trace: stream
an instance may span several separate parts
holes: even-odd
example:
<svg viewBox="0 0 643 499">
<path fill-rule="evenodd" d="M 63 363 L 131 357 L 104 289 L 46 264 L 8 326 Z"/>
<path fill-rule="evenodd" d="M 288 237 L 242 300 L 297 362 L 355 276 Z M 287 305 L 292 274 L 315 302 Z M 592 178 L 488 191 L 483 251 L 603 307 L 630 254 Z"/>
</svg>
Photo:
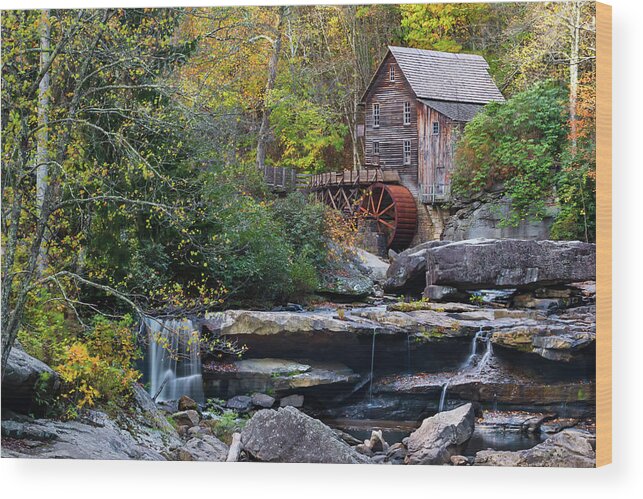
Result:
<svg viewBox="0 0 643 499">
<path fill-rule="evenodd" d="M 331 307 L 305 312 L 276 312 L 238 311 L 230 314 L 247 313 L 246 325 L 225 337 L 249 348 L 243 360 L 221 363 L 201 358 L 194 346 L 207 319 L 145 321 L 149 340 L 144 373 L 149 393 L 159 401 L 175 400 L 184 394 L 202 404 L 209 398 L 224 399 L 266 392 L 278 400 L 289 395 L 304 395 L 303 411 L 362 440 L 368 438 L 372 430 L 381 429 L 388 444 L 400 442 L 419 426 L 424 418 L 472 401 L 482 412 L 491 411 L 509 415 L 514 411 L 582 419 L 592 415 L 591 398 L 593 374 L 586 364 L 555 362 L 514 349 L 494 348 L 491 339 L 497 324 L 505 326 L 506 321 L 482 320 L 489 312 L 456 313 L 438 312 L 439 320 L 457 320 L 464 332 L 435 340 L 425 328 L 411 330 L 386 324 L 390 317 L 385 305 L 347 308 L 340 323 L 337 310 Z M 502 423 L 480 421 L 464 452 L 467 457 L 487 448 L 512 451 L 530 448 L 543 441 L 539 432 L 528 433 Z"/>
</svg>

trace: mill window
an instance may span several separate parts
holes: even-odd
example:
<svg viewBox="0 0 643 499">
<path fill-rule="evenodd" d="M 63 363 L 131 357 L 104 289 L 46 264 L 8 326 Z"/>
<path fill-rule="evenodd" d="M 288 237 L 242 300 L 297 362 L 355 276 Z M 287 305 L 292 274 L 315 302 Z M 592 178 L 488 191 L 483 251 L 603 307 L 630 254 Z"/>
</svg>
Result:
<svg viewBox="0 0 643 499">
<path fill-rule="evenodd" d="M 379 103 L 375 103 L 374 102 L 372 111 L 373 115 L 373 126 L 375 127 L 379 127 L 380 125 L 380 105 Z"/>
<path fill-rule="evenodd" d="M 404 121 L 404 125 L 409 125 L 411 122 L 411 103 L 409 102 L 404 102 L 404 111 L 403 115 Z"/>
<path fill-rule="evenodd" d="M 380 142 L 378 141 L 374 141 L 373 144 L 373 154 L 375 155 L 379 155 L 380 153 Z"/>
<path fill-rule="evenodd" d="M 411 141 L 409 140 L 404 140 L 403 145 L 403 151 L 404 165 L 410 165 L 411 163 Z"/>
<path fill-rule="evenodd" d="M 390 82 L 395 82 L 395 69 L 394 65 L 390 65 Z"/>
<path fill-rule="evenodd" d="M 432 132 L 434 135 L 438 135 L 440 132 L 439 122 L 438 121 L 434 121 L 432 124 Z"/>
</svg>

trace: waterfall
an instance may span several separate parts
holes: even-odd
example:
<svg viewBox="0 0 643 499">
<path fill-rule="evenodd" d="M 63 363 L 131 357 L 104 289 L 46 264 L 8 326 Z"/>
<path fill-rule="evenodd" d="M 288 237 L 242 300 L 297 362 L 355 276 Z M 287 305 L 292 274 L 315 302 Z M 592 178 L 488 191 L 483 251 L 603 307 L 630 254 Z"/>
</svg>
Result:
<svg viewBox="0 0 643 499">
<path fill-rule="evenodd" d="M 470 353 L 468 357 L 456 375 L 446 382 L 443 386 L 440 399 L 438 412 L 442 412 L 445 406 L 448 386 L 451 380 L 463 377 L 469 374 L 478 373 L 486 366 L 493 354 L 493 349 L 491 341 L 492 331 L 484 331 L 481 326 L 474 336 L 472 341 Z M 477 355 L 477 343 L 483 340 L 486 346 L 485 351 L 474 370 L 472 367 L 474 367 L 474 361 Z"/>
<path fill-rule="evenodd" d="M 411 338 L 410 333 L 407 333 L 407 365 L 409 374 L 413 373 L 412 372 L 411 363 Z"/>
<path fill-rule="evenodd" d="M 486 348 L 485 352 L 478 366 L 478 371 L 482 370 L 486 365 L 493 354 L 493 349 L 491 339 L 491 334 L 488 334 L 485 338 Z"/>
<path fill-rule="evenodd" d="M 461 368 L 465 369 L 471 366 L 475 357 L 477 353 L 477 344 L 479 340 L 483 337 L 484 333 L 483 329 L 481 326 L 474 336 L 472 342 L 470 354 L 469 356 Z"/>
<path fill-rule="evenodd" d="M 442 412 L 444 409 L 446 400 L 446 396 L 449 383 L 448 379 L 443 386 L 440 399 L 438 410 L 438 412 Z"/>
<path fill-rule="evenodd" d="M 191 320 L 187 319 L 158 320 L 149 317 L 144 320 L 148 340 L 147 363 L 149 375 L 149 392 L 152 397 L 157 396 L 157 401 L 176 400 L 186 394 L 197 402 L 204 403 L 204 398 L 199 341 L 199 334 Z"/>
<path fill-rule="evenodd" d="M 477 366 L 477 370 L 479 371 L 486 365 L 493 354 L 493 350 L 491 341 L 492 331 L 483 331 L 481 326 L 479 330 L 474 336 L 472 342 L 470 353 L 468 357 L 461 367 L 461 371 L 465 371 L 472 367 L 477 353 L 477 345 L 479 341 L 484 341 L 486 348 L 482 357 Z"/>
<path fill-rule="evenodd" d="M 371 363 L 370 372 L 369 399 L 369 403 L 373 402 L 372 401 L 373 376 L 374 372 L 374 363 L 375 347 L 375 343 L 376 333 L 374 330 L 372 338 Z"/>
</svg>

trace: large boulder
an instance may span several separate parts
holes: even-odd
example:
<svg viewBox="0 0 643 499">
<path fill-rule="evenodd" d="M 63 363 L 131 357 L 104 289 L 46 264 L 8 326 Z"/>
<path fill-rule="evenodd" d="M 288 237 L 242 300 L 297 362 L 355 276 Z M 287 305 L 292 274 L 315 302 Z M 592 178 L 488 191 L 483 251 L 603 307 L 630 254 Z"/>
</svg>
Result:
<svg viewBox="0 0 643 499">
<path fill-rule="evenodd" d="M 60 381 L 57 373 L 44 363 L 31 356 L 15 345 L 10 352 L 2 383 L 2 403 L 3 409 L 10 409 L 20 413 L 37 412 L 45 404 L 57 396 L 60 386 Z"/>
<path fill-rule="evenodd" d="M 222 442 L 212 435 L 203 434 L 190 439 L 185 445 L 178 450 L 177 455 L 179 460 L 184 461 L 206 461 L 225 462 L 229 451 L 228 447 Z"/>
<path fill-rule="evenodd" d="M 298 408 L 302 407 L 304 403 L 304 396 L 299 394 L 293 394 L 280 399 L 280 407 L 286 407 L 290 406 Z"/>
<path fill-rule="evenodd" d="M 321 422 L 306 415 L 293 407 L 288 407 L 275 410 L 260 410 L 248 421 L 241 434 L 242 448 L 255 460 L 267 462 L 300 463 L 331 463 L 340 464 L 363 463 L 368 462 L 368 458 L 359 454 L 337 436 L 333 430 Z"/>
<path fill-rule="evenodd" d="M 408 452 L 405 463 L 410 464 L 444 464 L 449 462 L 452 455 L 458 454 L 461 448 L 472 436 L 475 422 L 474 410 L 472 404 L 468 403 L 453 410 L 439 413 L 424 420 L 421 426 L 408 437 L 407 446 Z"/>
<path fill-rule="evenodd" d="M 389 264 L 374 254 L 358 248 L 356 251 L 359 258 L 362 264 L 368 271 L 370 278 L 377 283 L 381 283 L 386 280 Z"/>
<path fill-rule="evenodd" d="M 178 411 L 194 410 L 198 410 L 198 403 L 188 396 L 183 394 L 178 401 Z"/>
<path fill-rule="evenodd" d="M 194 410 L 189 410 L 185 411 L 180 411 L 171 415 L 176 424 L 180 426 L 187 426 L 188 428 L 199 425 L 200 419 L 198 412 Z"/>
<path fill-rule="evenodd" d="M 596 456 L 591 441 L 591 436 L 574 430 L 565 430 L 530 449 L 515 452 L 507 451 L 484 450 L 477 453 L 475 457 L 475 465 L 486 466 L 539 467 L 560 467 L 593 468 L 596 464 Z"/>
<path fill-rule="evenodd" d="M 2 457 L 10 457 L 52 459 L 56 458 L 71 459 L 128 460 L 165 460 L 162 454 L 141 444 L 127 431 L 122 429 L 105 414 L 93 410 L 83 421 L 60 421 L 45 419 L 22 421 L 2 420 Z"/>
<path fill-rule="evenodd" d="M 325 295 L 329 295 L 336 300 L 346 300 L 351 301 L 364 298 L 374 293 L 374 281 L 371 269 L 365 265 L 357 252 L 353 250 L 346 250 L 333 245 L 333 251 L 336 257 L 328 260 L 320 271 L 320 277 L 318 285 L 317 292 Z"/>
<path fill-rule="evenodd" d="M 406 250 L 396 255 L 392 255 L 392 261 L 388 268 L 383 286 L 386 292 L 399 293 L 403 292 L 408 293 L 421 293 L 426 285 L 426 263 L 427 253 L 430 249 L 449 243 L 446 241 L 428 241 L 414 247 Z"/>
<path fill-rule="evenodd" d="M 542 220 L 522 220 L 516 227 L 501 223 L 511 215 L 511 200 L 501 192 L 486 193 L 479 199 L 475 199 L 464 205 L 453 215 L 447 219 L 441 237 L 446 240 L 455 241 L 478 238 L 484 238 L 503 239 L 507 238 L 537 240 L 544 240 L 549 238 L 551 229 L 557 212 L 556 208 L 548 208 Z"/>
<path fill-rule="evenodd" d="M 127 427 L 131 430 L 130 432 L 135 440 L 140 444 L 156 451 L 167 457 L 177 448 L 182 444 L 179 436 L 176 430 L 169 422 L 163 413 L 161 412 L 145 389 L 140 385 L 135 383 L 133 386 L 133 392 L 132 403 L 128 415 Z"/>
<path fill-rule="evenodd" d="M 251 397 L 246 395 L 236 395 L 229 399 L 226 403 L 226 407 L 240 413 L 245 413 L 251 410 L 253 405 Z"/>
<path fill-rule="evenodd" d="M 271 408 L 275 402 L 275 398 L 269 395 L 262 393 L 254 393 L 251 398 L 252 400 L 252 404 L 256 407 L 267 408 Z"/>
<path fill-rule="evenodd" d="M 595 279 L 596 271 L 596 248 L 594 244 L 572 241 L 547 241 L 475 239 L 452 243 L 432 248 L 427 254 L 426 280 L 427 288 L 425 295 L 430 296 L 430 286 L 448 286 L 462 290 L 504 288 L 530 289 L 545 286 L 570 284 L 570 283 Z"/>
</svg>

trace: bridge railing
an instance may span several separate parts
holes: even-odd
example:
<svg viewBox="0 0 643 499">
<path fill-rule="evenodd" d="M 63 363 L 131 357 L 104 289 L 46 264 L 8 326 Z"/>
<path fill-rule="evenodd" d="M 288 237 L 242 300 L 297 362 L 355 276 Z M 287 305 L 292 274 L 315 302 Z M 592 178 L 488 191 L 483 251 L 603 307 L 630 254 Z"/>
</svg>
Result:
<svg viewBox="0 0 643 499">
<path fill-rule="evenodd" d="M 264 171 L 264 178 L 268 186 L 273 190 L 279 192 L 288 192 L 296 190 L 309 190 L 313 191 L 335 186 L 367 186 L 377 182 L 390 183 L 400 183 L 400 178 L 396 171 L 379 168 L 371 168 L 356 170 L 345 170 L 338 172 L 330 172 L 315 174 L 308 174 L 300 173 L 291 168 L 265 166 Z"/>
<path fill-rule="evenodd" d="M 284 167 L 278 167 L 264 166 L 264 178 L 267 185 L 276 191 L 283 192 L 287 192 L 297 190 L 302 190 L 308 187 L 310 175 L 297 172 L 295 169 Z"/>
<path fill-rule="evenodd" d="M 399 183 L 400 180 L 399 175 L 396 171 L 388 170 L 384 170 L 380 168 L 367 168 L 369 169 L 351 170 L 346 170 L 339 172 L 331 172 L 316 174 L 310 176 L 310 190 L 318 190 L 326 187 L 339 186 L 366 186 L 377 182 L 392 183 Z"/>
</svg>

